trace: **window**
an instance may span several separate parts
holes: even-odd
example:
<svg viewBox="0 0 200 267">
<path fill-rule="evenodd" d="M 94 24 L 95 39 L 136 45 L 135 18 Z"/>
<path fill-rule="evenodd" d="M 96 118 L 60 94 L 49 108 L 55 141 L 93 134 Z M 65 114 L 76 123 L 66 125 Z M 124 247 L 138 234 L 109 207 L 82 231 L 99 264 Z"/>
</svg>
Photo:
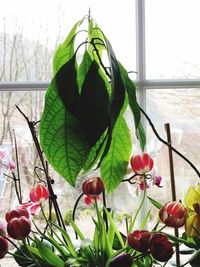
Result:
<svg viewBox="0 0 200 267">
<path fill-rule="evenodd" d="M 110 40 L 119 59 L 125 65 L 128 70 L 138 72 L 135 78 L 138 89 L 138 96 L 141 104 L 152 120 L 161 136 L 165 139 L 164 123 L 169 122 L 171 126 L 172 137 L 174 146 L 190 159 L 200 170 L 200 163 L 197 157 L 199 135 L 200 131 L 199 116 L 198 112 L 199 108 L 200 69 L 199 52 L 200 38 L 198 34 L 199 17 L 197 13 L 200 7 L 199 0 L 160 0 L 89 1 L 79 1 L 75 0 L 66 5 L 65 1 L 35 1 L 30 3 L 24 0 L 14 2 L 7 0 L 2 6 L 0 13 L 0 81 L 1 98 L 0 102 L 1 116 L 0 145 L 12 139 L 12 131 L 14 127 L 21 152 L 21 157 L 24 161 L 23 170 L 27 179 L 26 184 L 32 183 L 33 171 L 33 164 L 37 159 L 31 149 L 31 138 L 25 127 L 25 122 L 15 108 L 15 104 L 19 104 L 23 111 L 27 113 L 31 120 L 39 121 L 44 92 L 47 87 L 52 76 L 52 57 L 56 46 L 66 36 L 73 24 L 91 9 L 91 13 Z M 163 167 L 163 161 L 167 163 L 167 149 L 155 138 L 149 125 L 144 119 L 147 129 L 148 143 L 147 150 L 152 153 L 158 166 L 158 172 L 163 178 L 163 188 L 159 189 L 161 201 L 165 201 L 165 194 L 169 184 L 169 174 L 167 166 Z M 183 180 L 189 183 L 196 181 L 196 175 L 183 160 L 174 155 L 175 171 L 178 182 Z M 186 182 L 178 189 L 177 195 L 180 199 L 186 188 Z M 118 203 L 119 209 L 123 210 L 124 205 L 118 200 L 114 200 Z M 65 198 L 69 205 L 73 204 L 70 199 Z M 78 195 L 72 188 L 68 188 L 73 194 Z M 158 190 L 152 189 L 153 194 L 158 194 Z M 127 209 L 133 209 L 133 203 Z M 64 191 L 57 194 L 66 194 Z M 5 186 L 11 186 L 10 182 Z M 128 190 L 123 188 L 118 190 Z"/>
</svg>

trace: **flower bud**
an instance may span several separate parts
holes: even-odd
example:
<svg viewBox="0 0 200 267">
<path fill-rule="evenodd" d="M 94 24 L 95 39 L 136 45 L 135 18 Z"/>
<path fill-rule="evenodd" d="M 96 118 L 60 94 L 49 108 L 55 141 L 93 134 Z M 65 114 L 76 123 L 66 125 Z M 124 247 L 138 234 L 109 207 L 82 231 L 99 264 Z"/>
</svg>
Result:
<svg viewBox="0 0 200 267">
<path fill-rule="evenodd" d="M 49 198 L 49 193 L 47 187 L 40 183 L 36 185 L 30 192 L 30 200 L 33 202 L 38 202 L 42 200 L 43 199 L 45 200 Z"/>
<path fill-rule="evenodd" d="M 169 260 L 172 256 L 173 254 L 173 250 L 171 242 L 170 243 L 167 237 L 167 236 L 161 233 L 156 233 L 152 235 L 149 242 L 150 244 L 150 251 L 154 259 L 161 262 L 165 262 Z"/>
<path fill-rule="evenodd" d="M 7 239 L 3 238 L 5 237 L 0 236 L 0 259 L 4 258 L 4 257 L 8 251 L 8 243 Z"/>
<path fill-rule="evenodd" d="M 24 216 L 22 216 L 18 218 L 14 218 L 9 221 L 7 225 L 7 231 L 10 237 L 17 240 L 21 240 L 28 236 L 31 230 L 31 224 L 30 220 L 26 217 Z"/>
<path fill-rule="evenodd" d="M 140 252 L 146 252 L 149 248 L 149 240 L 151 236 L 151 233 L 149 231 L 143 230 L 137 230 L 132 233 L 129 233 L 128 236 L 128 242 L 129 246 L 130 246 L 134 249 Z"/>
<path fill-rule="evenodd" d="M 176 228 L 182 227 L 184 224 L 185 226 L 187 211 L 186 209 L 181 203 L 173 201 L 175 202 L 170 202 L 165 204 L 159 211 L 159 216 L 161 220 L 165 225 Z"/>
<path fill-rule="evenodd" d="M 102 193 L 104 189 L 104 185 L 102 180 L 100 179 L 102 178 L 97 177 L 93 177 L 85 181 L 82 185 L 82 190 L 85 195 L 97 196 L 98 195 Z"/>
<path fill-rule="evenodd" d="M 131 161 L 130 161 L 132 169 L 135 173 L 140 174 L 144 174 L 150 172 L 152 169 L 154 164 L 153 160 L 148 153 L 144 153 L 141 155 L 132 156 Z"/>
<path fill-rule="evenodd" d="M 8 222 L 12 219 L 14 218 L 18 218 L 22 216 L 24 216 L 28 218 L 29 218 L 29 213 L 27 209 L 25 208 L 17 208 L 13 209 L 7 212 L 5 216 L 7 222 Z"/>
<path fill-rule="evenodd" d="M 122 253 L 112 259 L 111 263 L 110 261 L 109 267 L 123 267 L 121 266 L 130 267 L 132 266 L 132 264 L 133 261 L 130 254 L 126 253 Z"/>
</svg>

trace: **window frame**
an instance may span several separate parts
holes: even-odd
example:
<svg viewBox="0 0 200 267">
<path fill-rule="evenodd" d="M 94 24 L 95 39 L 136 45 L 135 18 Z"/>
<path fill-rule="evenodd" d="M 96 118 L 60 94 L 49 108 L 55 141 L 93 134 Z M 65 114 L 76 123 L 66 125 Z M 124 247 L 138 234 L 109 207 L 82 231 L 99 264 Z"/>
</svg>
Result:
<svg viewBox="0 0 200 267">
<path fill-rule="evenodd" d="M 136 30 L 136 74 L 136 78 L 135 83 L 138 90 L 138 100 L 142 108 L 146 111 L 146 93 L 148 89 L 158 89 L 162 90 L 166 89 L 189 88 L 200 88 L 200 79 L 146 79 L 146 57 L 145 53 L 146 49 L 145 32 L 145 0 L 135 0 L 135 8 Z M 0 82 L 0 92 L 7 91 L 11 91 L 15 92 L 20 91 L 45 91 L 49 85 L 51 81 L 39 81 L 35 82 L 31 81 L 26 81 L 22 82 L 16 81 L 18 82 Z M 142 209 L 141 213 L 141 217 L 138 223 L 142 223 L 141 222 L 147 209 L 145 204 Z M 145 128 L 146 126 L 144 117 L 142 122 Z M 142 193 L 138 201 L 140 202 L 142 197 Z"/>
</svg>

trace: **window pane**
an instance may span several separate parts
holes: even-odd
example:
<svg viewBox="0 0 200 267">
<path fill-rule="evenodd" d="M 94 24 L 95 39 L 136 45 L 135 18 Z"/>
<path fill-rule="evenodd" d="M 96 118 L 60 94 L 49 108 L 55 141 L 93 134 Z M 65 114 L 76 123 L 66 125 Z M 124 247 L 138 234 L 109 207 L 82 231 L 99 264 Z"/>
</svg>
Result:
<svg viewBox="0 0 200 267">
<path fill-rule="evenodd" d="M 33 143 L 31 134 L 29 128 L 25 119 L 16 108 L 14 104 L 17 104 L 27 117 L 32 121 L 36 122 L 40 119 L 43 106 L 44 92 L 0 92 L 0 110 L 2 111 L 0 114 L 0 147 L 9 152 L 7 156 L 15 162 L 16 162 L 14 145 L 13 130 L 14 129 L 17 141 L 17 146 L 19 162 L 19 168 L 21 180 L 21 183 L 23 190 L 22 194 L 23 198 L 23 202 L 29 201 L 29 193 L 34 184 L 38 179 L 37 174 L 41 179 L 45 179 L 44 174 L 38 167 L 41 167 L 36 149 Z M 63 208 L 62 203 L 66 206 L 63 210 L 63 215 L 72 208 L 75 201 L 78 195 L 78 190 L 76 190 L 67 184 L 64 179 L 60 178 L 54 171 L 50 170 L 50 175 L 55 181 L 55 193 L 58 197 L 58 200 Z M 5 191 L 2 187 L 3 198 L 0 198 L 0 203 L 1 207 L 0 213 L 0 217 L 4 217 L 5 213 L 9 209 L 18 205 L 17 198 L 15 192 L 14 182 L 11 178 L 3 176 L 6 180 Z M 0 186 L 2 186 L 2 182 L 0 181 Z M 6 171 L 2 172 L 6 174 Z M 15 173 L 17 175 L 16 170 Z M 2 179 L 1 175 L 0 179 Z"/>
<path fill-rule="evenodd" d="M 113 46 L 119 60 L 131 71 L 135 71 L 135 34 L 134 1 L 130 0 L 120 1 L 94 1 L 84 0 L 80 1 L 76 0 L 70 2 L 53 0 L 51 1 L 41 1 L 37 0 L 30 2 L 25 0 L 15 1 L 10 0 L 6 1 L 0 0 L 1 5 L 0 14 L 0 81 L 21 81 L 49 80 L 52 76 L 52 59 L 55 49 L 65 38 L 74 24 L 88 14 L 89 6 L 91 7 L 91 14 L 105 33 Z"/>
<path fill-rule="evenodd" d="M 200 69 L 199 60 L 200 37 L 198 33 L 199 31 L 200 18 L 199 13 L 200 5 L 200 1 L 196 0 L 150 0 L 146 2 L 146 40 L 147 78 L 200 78 L 199 69 Z"/>
<path fill-rule="evenodd" d="M 186 89 L 147 89 L 147 113 L 152 120 L 159 134 L 166 140 L 166 134 L 164 128 L 164 123 L 170 123 L 172 139 L 172 145 L 185 156 L 200 170 L 199 152 L 200 148 L 199 142 L 200 136 L 200 105 L 199 101 L 200 93 L 199 89 Z M 150 190 L 149 195 L 162 203 L 168 202 L 171 198 L 170 182 L 168 158 L 168 148 L 156 138 L 147 122 L 148 150 L 155 160 L 155 164 L 157 168 L 157 174 L 163 177 L 162 184 L 164 188 L 159 188 L 155 187 Z M 181 199 L 184 203 L 184 196 L 190 185 L 194 185 L 199 182 L 199 178 L 190 165 L 173 152 L 175 177 L 177 196 L 177 200 Z"/>
</svg>

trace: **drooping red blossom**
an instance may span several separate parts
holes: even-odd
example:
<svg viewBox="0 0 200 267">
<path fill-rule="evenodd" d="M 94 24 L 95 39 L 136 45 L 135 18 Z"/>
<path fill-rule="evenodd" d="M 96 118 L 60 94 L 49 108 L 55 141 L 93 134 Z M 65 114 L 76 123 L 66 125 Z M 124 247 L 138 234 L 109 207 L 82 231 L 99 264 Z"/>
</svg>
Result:
<svg viewBox="0 0 200 267">
<path fill-rule="evenodd" d="M 153 167 L 154 163 L 152 158 L 151 158 L 149 154 L 145 153 L 141 154 L 143 155 L 136 155 L 131 157 L 131 161 L 130 161 L 132 169 L 135 173 L 140 174 L 145 174 L 151 171 Z"/>
<path fill-rule="evenodd" d="M 27 237 L 29 234 L 31 230 L 31 223 L 29 219 L 25 216 L 22 216 L 18 218 L 16 217 L 10 220 L 7 225 L 7 231 L 8 235 L 14 239 L 19 240 L 21 240 Z"/>
<path fill-rule="evenodd" d="M 118 255 L 112 259 L 109 265 L 109 267 L 123 267 L 121 266 L 127 267 L 131 267 L 133 262 L 131 255 L 127 253 L 122 253 Z"/>
<path fill-rule="evenodd" d="M 41 208 L 40 206 L 40 202 L 35 202 L 29 201 L 31 202 L 23 203 L 19 206 L 27 209 L 28 209 L 28 210 L 31 215 L 35 215 L 40 209 Z"/>
<path fill-rule="evenodd" d="M 5 237 L 0 236 L 0 259 L 4 258 L 4 257 L 8 251 L 9 246 L 8 243 L 7 239 L 3 238 Z"/>
<path fill-rule="evenodd" d="M 87 195 L 96 196 L 102 193 L 104 189 L 104 185 L 103 182 L 100 177 L 91 177 L 82 184 L 82 190 L 85 195 Z"/>
<path fill-rule="evenodd" d="M 84 199 L 85 204 L 90 205 L 94 204 L 95 200 L 99 200 L 100 198 L 100 196 L 99 195 L 95 196 L 91 195 L 86 195 L 85 194 Z"/>
<path fill-rule="evenodd" d="M 181 203 L 177 202 L 173 201 L 175 202 L 169 202 L 164 205 L 159 211 L 159 216 L 161 221 L 167 226 L 173 227 L 176 228 L 182 227 L 186 222 L 187 210 Z"/>
<path fill-rule="evenodd" d="M 150 252 L 155 260 L 162 262 L 166 262 L 167 261 L 171 258 L 173 254 L 173 250 L 172 243 L 168 240 L 167 236 L 161 233 L 153 233 L 149 241 L 150 248 Z"/>
<path fill-rule="evenodd" d="M 145 230 L 136 230 L 131 233 L 128 234 L 128 242 L 129 246 L 130 246 L 134 249 L 140 252 L 146 252 L 149 248 L 149 240 L 151 236 L 151 233 L 149 231 Z"/>
<path fill-rule="evenodd" d="M 33 202 L 40 202 L 42 200 L 47 200 L 49 197 L 49 193 L 47 187 L 40 183 L 38 183 L 34 188 L 33 187 L 31 191 L 30 192 L 30 200 Z"/>
<path fill-rule="evenodd" d="M 6 221 L 8 222 L 12 219 L 14 218 L 18 218 L 22 216 L 24 216 L 28 218 L 29 218 L 29 213 L 27 209 L 23 207 L 22 209 L 22 207 L 18 207 L 18 208 L 13 209 L 7 212 L 5 216 Z"/>
<path fill-rule="evenodd" d="M 159 187 L 163 187 L 161 185 L 162 177 L 160 176 L 155 176 L 153 177 L 152 178 L 152 184 L 158 186 Z"/>
</svg>

